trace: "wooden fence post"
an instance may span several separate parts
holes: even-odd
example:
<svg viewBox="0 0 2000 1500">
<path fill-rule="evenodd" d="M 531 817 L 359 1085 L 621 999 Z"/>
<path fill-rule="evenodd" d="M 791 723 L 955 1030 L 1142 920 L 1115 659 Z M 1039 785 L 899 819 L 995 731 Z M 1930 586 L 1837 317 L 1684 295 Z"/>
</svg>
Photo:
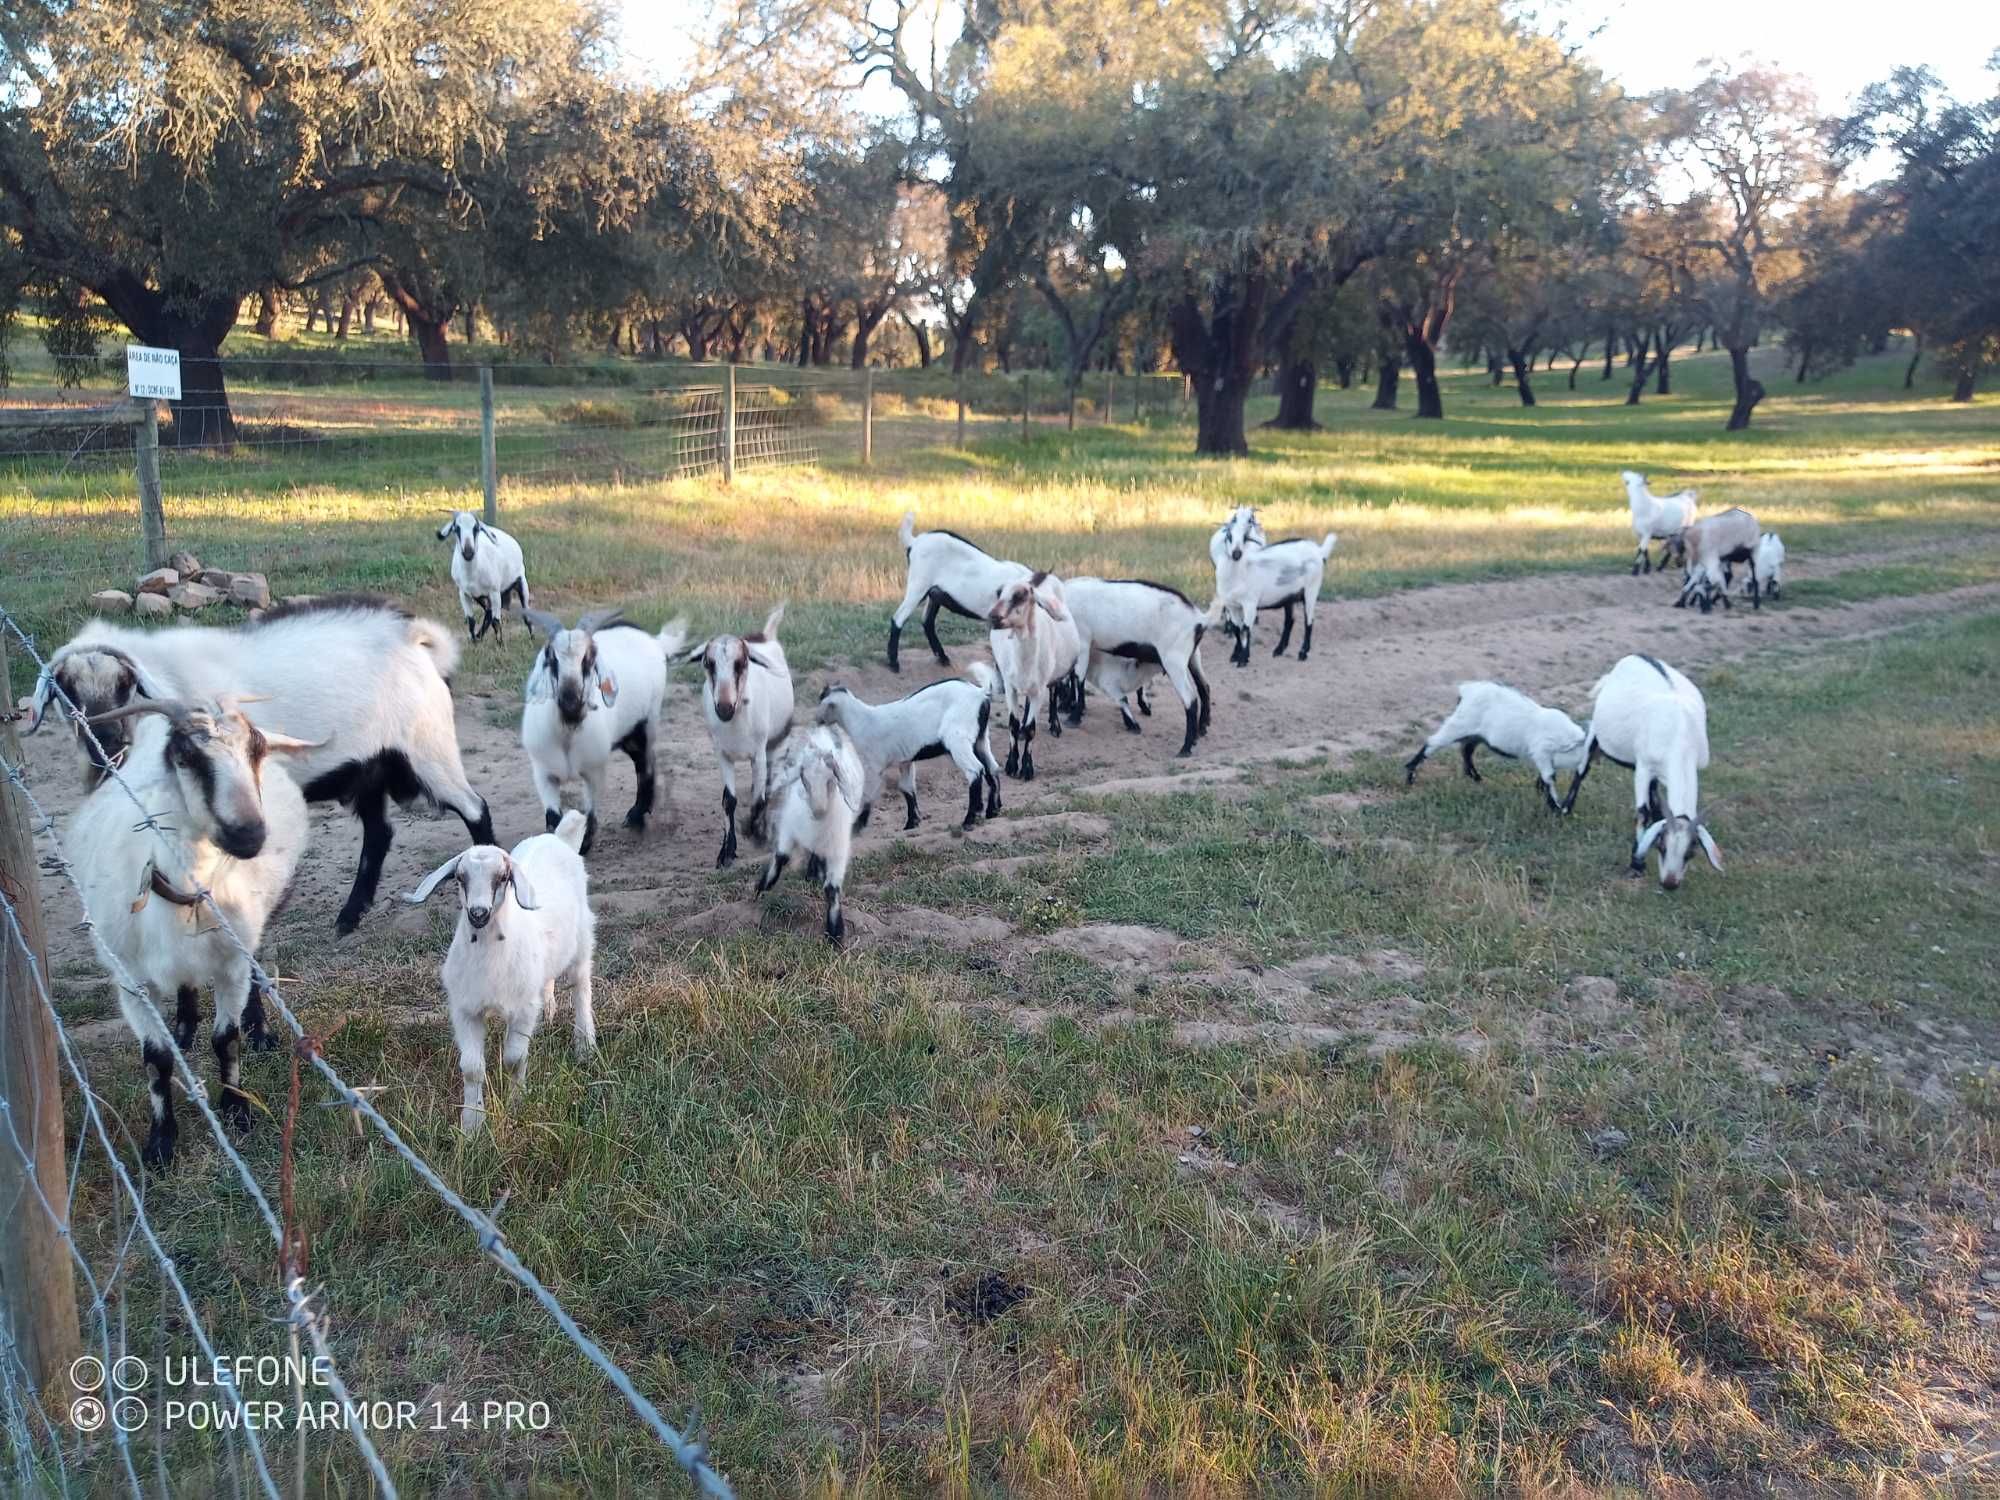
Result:
<svg viewBox="0 0 2000 1500">
<path fill-rule="evenodd" d="M 156 403 L 150 399 L 140 402 L 141 411 L 135 432 L 136 470 L 142 540 L 142 572 L 148 572 L 166 565 L 167 549 L 159 466 L 159 435 Z"/>
<path fill-rule="evenodd" d="M 721 447 L 722 477 L 725 484 L 733 483 L 737 453 L 737 397 L 736 366 L 732 363 L 725 366 L 724 374 L 723 407 L 721 421 Z"/>
<path fill-rule="evenodd" d="M 479 371 L 481 415 L 481 475 L 485 522 L 490 525 L 498 526 L 497 501 L 497 457 L 495 423 L 493 375 L 492 367 L 482 365 Z"/>
<path fill-rule="evenodd" d="M 1144 376 L 1135 375 L 1133 382 L 1133 393 L 1132 420 L 1136 426 L 1142 420 L 1141 405 L 1141 399 L 1146 383 Z"/>
<path fill-rule="evenodd" d="M 956 425 L 956 448 L 963 449 L 965 445 L 966 411 L 963 371 L 955 373 Z"/>
<path fill-rule="evenodd" d="M 1030 395 L 1028 374 L 1024 371 L 1021 380 L 1021 422 L 1023 441 L 1028 440 L 1030 427 Z"/>
<path fill-rule="evenodd" d="M 872 465 L 873 439 L 873 367 L 864 367 L 861 406 L 861 461 L 864 466 Z"/>
<path fill-rule="evenodd" d="M 1106 394 L 1103 419 L 1104 425 L 1112 425 L 1115 420 L 1115 373 L 1107 370 L 1106 383 Z"/>
<path fill-rule="evenodd" d="M 13 929 L 0 920 L 0 1098 L 5 1098 L 11 1127 L 33 1162 L 24 1166 L 11 1141 L 0 1149 L 0 1298 L 7 1331 L 47 1409 L 62 1409 L 54 1397 L 67 1391 L 68 1371 L 79 1351 L 79 1332 L 72 1264 L 59 1226 L 45 1214 L 27 1174 L 31 1170 L 63 1226 L 69 1221 L 63 1108 L 54 1029 L 34 982 L 30 961 L 48 973 L 36 856 L 29 814 L 15 786 L 0 778 L 0 889 L 14 910 L 27 953 L 13 939 Z M 13 722 L 0 714 L 0 753 L 11 766 L 23 764 Z M 8 682 L 4 640 L 0 640 L 0 686 Z"/>
</svg>

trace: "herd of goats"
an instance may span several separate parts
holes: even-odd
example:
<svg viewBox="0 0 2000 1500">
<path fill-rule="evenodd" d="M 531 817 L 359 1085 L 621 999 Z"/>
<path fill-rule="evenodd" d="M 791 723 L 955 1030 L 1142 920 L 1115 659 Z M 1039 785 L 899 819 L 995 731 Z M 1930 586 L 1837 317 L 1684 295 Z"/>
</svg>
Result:
<svg viewBox="0 0 2000 1500">
<path fill-rule="evenodd" d="M 254 954 L 308 842 L 308 803 L 341 802 L 363 825 L 360 865 L 335 927 L 350 933 L 373 902 L 391 837 L 388 802 L 448 808 L 466 823 L 471 845 L 431 872 L 405 900 L 419 904 L 450 881 L 461 911 L 442 974 L 463 1075 L 462 1129 L 483 1127 L 487 1027 L 504 1028 L 503 1060 L 518 1087 L 535 1029 L 554 1009 L 556 980 L 571 983 L 578 1055 L 596 1046 L 591 994 L 594 927 L 584 866 L 614 751 L 631 758 L 638 784 L 626 826 L 642 830 L 653 804 L 658 724 L 672 664 L 699 664 L 705 719 L 721 770 L 723 831 L 718 867 L 737 857 L 737 764 L 750 765 L 748 833 L 770 846 L 756 889 L 767 893 L 796 858 L 824 891 L 826 938 L 840 944 L 849 852 L 893 769 L 911 828 L 917 824 L 916 763 L 948 756 L 967 786 L 964 827 L 1000 812 L 1001 774 L 1032 780 L 1037 729 L 1080 725 L 1092 689 L 1137 733 L 1153 678 L 1164 675 L 1184 711 L 1184 757 L 1210 727 L 1210 692 L 1198 647 L 1218 624 L 1231 636 L 1233 664 L 1249 663 L 1260 611 L 1283 610 L 1279 656 L 1302 618 L 1298 659 L 1308 659 L 1324 571 L 1337 537 L 1271 541 L 1245 506 L 1212 535 L 1216 596 L 1205 611 L 1176 589 L 1148 581 L 1056 576 L 992 556 L 958 534 L 899 523 L 909 582 L 890 624 L 887 664 L 897 671 L 900 632 L 922 604 L 924 635 L 939 664 L 951 665 L 935 626 L 945 610 L 985 624 L 993 658 L 888 703 L 868 704 L 836 682 L 799 723 L 776 607 L 756 632 L 691 642 L 678 619 L 654 634 L 612 615 L 585 615 L 574 627 L 531 607 L 520 544 L 467 511 L 440 528 L 470 641 L 498 632 L 509 604 L 541 642 L 525 686 L 521 737 L 549 830 L 503 850 L 461 763 L 450 684 L 461 650 L 455 633 L 378 597 L 326 596 L 281 605 L 239 626 L 140 630 L 95 620 L 50 657 L 22 709 L 30 732 L 53 716 L 73 723 L 91 788 L 62 835 L 94 939 L 148 1068 L 153 1120 L 142 1158 L 160 1168 L 174 1156 L 173 1059 L 195 1043 L 201 990 L 213 990 L 219 1113 L 239 1130 L 250 1125 L 239 1054 L 271 1045 Z M 1720 854 L 1697 813 L 1697 774 L 1709 763 L 1704 698 L 1684 675 L 1650 656 L 1626 656 L 1596 686 L 1589 728 L 1496 682 L 1463 683 L 1454 711 L 1406 764 L 1409 781 L 1426 757 L 1456 743 L 1469 777 L 1477 747 L 1530 761 L 1549 807 L 1566 814 L 1599 754 L 1634 769 L 1634 871 L 1656 850 L 1662 886 L 1677 888 L 1695 847 L 1720 871 Z M 1661 498 L 1625 472 L 1640 573 L 1678 559 L 1684 574 L 1677 605 L 1725 603 L 1740 563 L 1753 605 L 1780 589 L 1784 547 L 1740 508 L 1696 520 L 1692 490 Z M 990 742 L 995 703 L 1004 707 L 1009 740 L 1004 769 Z M 563 810 L 564 787 L 581 784 L 580 808 Z M 1554 778 L 1564 769 L 1574 778 L 1559 801 Z"/>
</svg>

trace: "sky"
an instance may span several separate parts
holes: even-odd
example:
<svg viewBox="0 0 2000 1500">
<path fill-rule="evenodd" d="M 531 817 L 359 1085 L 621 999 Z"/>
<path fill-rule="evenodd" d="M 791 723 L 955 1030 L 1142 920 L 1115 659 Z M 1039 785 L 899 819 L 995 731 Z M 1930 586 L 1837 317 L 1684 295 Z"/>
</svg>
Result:
<svg viewBox="0 0 2000 1500">
<path fill-rule="evenodd" d="M 2000 45 L 2000 5 L 1991 0 L 1921 0 L 1914 4 L 1885 6 L 1878 0 L 1566 0 L 1555 0 L 1546 13 L 1561 15 L 1571 35 L 1590 35 L 1584 50 L 1631 93 L 1691 83 L 1704 56 L 1752 57 L 1810 78 L 1827 113 L 1838 111 L 1855 93 L 1901 64 L 1928 63 L 1961 98 L 1985 98 L 2000 90 L 2000 77 L 1985 71 L 1985 62 Z M 686 36 L 710 14 L 706 0 L 621 0 L 626 44 L 636 68 L 669 75 L 690 54 Z"/>
</svg>

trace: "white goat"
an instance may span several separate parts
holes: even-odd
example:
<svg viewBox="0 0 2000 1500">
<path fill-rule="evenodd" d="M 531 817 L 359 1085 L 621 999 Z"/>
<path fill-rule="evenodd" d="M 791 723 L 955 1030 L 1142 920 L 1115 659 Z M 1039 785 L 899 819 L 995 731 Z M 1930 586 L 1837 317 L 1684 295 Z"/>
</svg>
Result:
<svg viewBox="0 0 2000 1500">
<path fill-rule="evenodd" d="M 1758 588 L 1763 598 L 1777 598 L 1781 592 L 1785 546 L 1776 532 L 1767 532 L 1760 536 L 1743 589 L 1746 593 Z"/>
<path fill-rule="evenodd" d="M 1580 787 L 1599 754 L 1633 770 L 1635 817 L 1632 872 L 1643 875 L 1647 852 L 1658 844 L 1660 884 L 1671 891 L 1681 884 L 1690 852 L 1697 844 L 1718 874 L 1723 870 L 1720 853 L 1698 815 L 1698 775 L 1709 763 L 1705 702 L 1699 690 L 1678 671 L 1648 655 L 1626 655 L 1594 686 L 1592 719 L 1586 735 L 1584 760 L 1563 803 L 1566 813 L 1573 807 Z"/>
<path fill-rule="evenodd" d="M 994 558 L 965 538 L 947 530 L 914 532 L 914 512 L 908 512 L 899 522 L 898 535 L 909 563 L 905 596 L 892 616 L 887 647 L 887 661 L 891 671 L 899 671 L 899 640 L 902 629 L 920 601 L 929 601 L 923 623 L 924 634 L 939 664 L 950 666 L 950 661 L 936 634 L 936 619 L 942 608 L 970 619 L 984 621 L 991 602 L 1002 587 L 1028 575 L 1031 570 L 1018 563 Z"/>
<path fill-rule="evenodd" d="M 843 885 L 850 857 L 853 829 L 863 806 L 864 769 L 853 741 L 838 724 L 819 724 L 788 737 L 773 776 L 773 794 L 779 804 L 772 852 L 756 886 L 760 897 L 776 885 L 790 860 L 801 851 L 810 856 L 808 871 L 822 883 L 826 903 L 825 932 L 828 941 L 838 948 L 844 940 Z"/>
<path fill-rule="evenodd" d="M 314 742 L 293 771 L 308 802 L 338 802 L 348 807 L 364 826 L 359 866 L 335 929 L 351 933 L 373 901 L 392 836 L 386 804 L 432 803 L 449 809 L 463 819 L 474 842 L 493 841 L 487 803 L 470 787 L 461 761 L 449 681 L 460 651 L 453 632 L 377 597 L 328 594 L 304 604 L 277 606 L 256 621 L 232 628 L 178 626 L 149 632 L 93 620 L 52 657 L 27 714 L 30 731 L 42 722 L 58 688 L 87 715 L 105 714 L 138 696 L 194 702 L 236 693 L 252 722 L 268 731 L 277 726 Z M 115 723 L 97 735 L 105 753 L 115 758 L 125 741 Z M 79 731 L 88 777 L 96 774 L 96 751 Z"/>
<path fill-rule="evenodd" d="M 752 766 L 752 807 L 748 828 L 753 838 L 763 838 L 770 790 L 769 755 L 789 729 L 795 696 L 785 653 L 775 634 L 786 607 L 782 603 L 772 610 L 758 633 L 748 636 L 718 635 L 689 650 L 682 660 L 703 663 L 703 702 L 708 728 L 721 768 L 726 829 L 716 863 L 719 869 L 733 862 L 737 853 L 735 760 L 748 758 Z"/>
<path fill-rule="evenodd" d="M 1162 671 L 1158 664 L 1091 650 L 1084 681 L 1118 705 L 1123 727 L 1130 733 L 1141 733 L 1141 727 L 1130 711 L 1130 704 L 1135 701 L 1140 713 L 1150 717 L 1152 711 L 1147 695 L 1148 684 Z M 1080 697 L 1081 689 L 1073 685 L 1072 690 Z"/>
<path fill-rule="evenodd" d="M 1240 668 L 1250 662 L 1256 617 L 1259 610 L 1283 608 L 1284 622 L 1274 656 L 1282 656 L 1290 645 L 1296 609 L 1304 610 L 1304 633 L 1297 659 L 1307 660 L 1311 648 L 1316 608 L 1327 562 L 1338 538 L 1330 531 L 1318 544 L 1300 537 L 1269 543 L 1252 507 L 1239 507 L 1211 538 L 1210 553 L 1216 571 L 1217 597 L 1223 605 L 1221 619 L 1236 641 L 1230 660 Z"/>
<path fill-rule="evenodd" d="M 587 869 L 580 854 L 587 822 L 581 811 L 569 810 L 551 832 L 524 839 L 509 852 L 488 844 L 467 849 L 438 867 L 404 901 L 421 905 L 447 877 L 456 879 L 462 910 L 441 973 L 459 1055 L 463 1089 L 460 1128 L 475 1135 L 485 1125 L 485 1051 L 489 1024 L 504 1027 L 503 1061 L 517 1090 L 525 1083 L 528 1054 L 534 1031 L 554 1012 L 556 979 L 567 976 L 573 992 L 573 1039 L 577 1058 L 588 1058 L 596 1049 L 592 988 L 595 920 L 589 904 Z"/>
<path fill-rule="evenodd" d="M 656 779 L 655 744 L 667 683 L 667 663 L 686 643 L 686 621 L 676 618 L 654 635 L 621 620 L 615 612 L 585 615 L 574 629 L 564 629 L 557 617 L 529 611 L 526 617 L 548 637 L 525 683 L 521 736 L 531 763 L 533 784 L 544 808 L 546 829 L 555 830 L 562 815 L 561 793 L 564 782 L 581 779 L 586 826 L 579 852 L 587 856 L 593 847 L 606 767 L 615 748 L 631 758 L 637 779 L 636 800 L 624 819 L 626 827 L 642 831 L 654 801 Z"/>
<path fill-rule="evenodd" d="M 1043 694 L 1048 695 L 1050 734 L 1061 737 L 1060 701 L 1075 679 L 1082 641 L 1065 607 L 1061 580 L 1040 572 L 1001 588 L 989 612 L 990 643 L 1009 717 L 1010 751 L 1005 764 L 1006 773 L 1030 782 L 1036 777 L 1032 751 Z"/>
<path fill-rule="evenodd" d="M 1632 528 L 1638 541 L 1632 569 L 1633 576 L 1653 572 L 1655 565 L 1648 546 L 1653 540 L 1665 542 L 1658 565 L 1664 571 L 1669 557 L 1678 554 L 1684 561 L 1686 554 L 1683 534 L 1694 519 L 1698 491 L 1691 488 L 1666 496 L 1654 496 L 1648 488 L 1645 476 L 1635 471 L 1620 471 L 1628 499 Z"/>
<path fill-rule="evenodd" d="M 1738 507 L 1696 521 L 1686 531 L 1686 573 L 1674 607 L 1683 609 L 1691 600 L 1698 603 L 1703 613 L 1708 613 L 1718 598 L 1727 609 L 1733 607 L 1727 593 L 1734 564 L 1741 562 L 1750 565 L 1749 593 L 1755 608 L 1761 608 L 1756 553 L 1761 539 L 1754 515 Z"/>
<path fill-rule="evenodd" d="M 971 828 L 982 812 L 990 819 L 1001 810 L 999 767 L 991 747 L 989 729 L 995 674 L 984 662 L 970 664 L 966 679 L 944 679 L 894 702 L 876 705 L 865 704 L 840 683 L 829 684 L 822 690 L 816 719 L 820 725 L 838 724 L 853 743 L 864 767 L 862 803 L 854 828 L 857 832 L 868 823 L 887 769 L 900 767 L 898 783 L 906 804 L 906 830 L 919 826 L 914 767 L 921 761 L 948 755 L 966 781 L 968 800 L 962 827 Z"/>
<path fill-rule="evenodd" d="M 1186 725 L 1180 756 L 1191 756 L 1197 739 L 1209 729 L 1211 711 L 1210 690 L 1199 660 L 1198 647 L 1205 630 L 1220 613 L 1219 601 L 1206 616 L 1184 595 L 1168 586 L 1141 580 L 1109 580 L 1088 577 L 1071 579 L 1064 585 L 1064 602 L 1079 635 L 1079 652 L 1072 671 L 1079 682 L 1089 674 L 1091 654 L 1099 653 L 1157 666 L 1166 675 L 1185 711 Z M 1084 707 L 1082 691 L 1075 691 L 1068 718 L 1072 725 L 1080 723 Z"/>
<path fill-rule="evenodd" d="M 1407 785 L 1411 784 L 1425 758 L 1454 743 L 1459 746 L 1464 774 L 1475 782 L 1483 779 L 1474 765 L 1474 752 L 1482 745 L 1505 757 L 1527 759 L 1537 771 L 1537 784 L 1552 811 L 1562 811 L 1554 785 L 1557 770 L 1580 771 L 1584 763 L 1585 733 L 1566 713 L 1539 705 L 1519 691 L 1489 680 L 1460 683 L 1456 708 L 1405 764 Z"/>
<path fill-rule="evenodd" d="M 251 958 L 307 844 L 306 802 L 293 779 L 270 755 L 298 756 L 314 746 L 253 725 L 227 697 L 211 707 L 139 697 L 94 723 L 132 722 L 121 787 L 107 778 L 72 815 L 63 842 L 78 879 L 95 946 L 108 971 L 121 966 L 145 990 L 151 1005 L 118 987 L 119 1008 L 151 1072 L 151 1128 L 141 1156 L 150 1167 L 165 1168 L 173 1158 L 177 1131 L 172 1100 L 173 1047 L 192 1048 L 202 987 L 213 990 L 212 1044 L 219 1071 L 217 1112 L 240 1132 L 250 1127 L 249 1099 L 240 1091 L 240 1056 L 245 1033 L 264 1038 L 264 1005 L 252 987 Z M 137 825 L 128 786 L 165 834 Z M 203 892 L 212 897 L 229 929 L 203 908 Z M 169 996 L 175 1001 L 173 1031 L 163 1023 Z"/>
<path fill-rule="evenodd" d="M 437 538 L 453 545 L 450 567 L 469 637 L 474 643 L 490 629 L 502 642 L 501 618 L 511 593 L 525 617 L 529 604 L 521 546 L 513 536 L 488 524 L 469 511 L 451 511 L 452 520 L 438 531 Z M 474 604 L 481 610 L 481 618 L 475 623 Z"/>
</svg>

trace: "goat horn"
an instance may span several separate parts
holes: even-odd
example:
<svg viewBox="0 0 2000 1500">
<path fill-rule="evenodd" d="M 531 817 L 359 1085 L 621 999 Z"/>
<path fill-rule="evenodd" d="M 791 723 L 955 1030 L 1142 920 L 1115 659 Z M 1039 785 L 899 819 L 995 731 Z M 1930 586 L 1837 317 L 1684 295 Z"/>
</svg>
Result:
<svg viewBox="0 0 2000 1500">
<path fill-rule="evenodd" d="M 545 635 L 551 638 L 564 632 L 565 628 L 560 619 L 543 611 L 523 607 L 520 612 L 522 619 L 528 624 L 542 630 Z"/>
<path fill-rule="evenodd" d="M 168 717 L 178 727 L 184 727 L 192 712 L 188 705 L 178 700 L 168 699 L 155 700 L 141 698 L 116 709 L 88 717 L 87 723 L 94 727 L 149 713 L 158 713 Z"/>
<path fill-rule="evenodd" d="M 623 622 L 622 609 L 614 609 L 585 613 L 579 620 L 577 629 L 588 633 L 604 629 Z"/>
</svg>

